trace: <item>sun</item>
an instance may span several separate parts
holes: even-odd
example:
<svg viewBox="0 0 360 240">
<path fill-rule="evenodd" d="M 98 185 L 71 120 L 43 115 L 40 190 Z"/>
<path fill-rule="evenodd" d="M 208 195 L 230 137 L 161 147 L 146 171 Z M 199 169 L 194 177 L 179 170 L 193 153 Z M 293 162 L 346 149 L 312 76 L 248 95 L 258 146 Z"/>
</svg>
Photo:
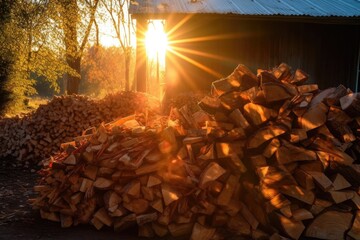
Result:
<svg viewBox="0 0 360 240">
<path fill-rule="evenodd" d="M 165 56 L 168 44 L 167 41 L 167 36 L 164 30 L 164 22 L 161 20 L 151 20 L 148 25 L 148 29 L 145 36 L 145 40 L 146 50 L 147 56 L 149 60 L 154 60 L 158 61 L 162 66 L 165 62 Z"/>
</svg>

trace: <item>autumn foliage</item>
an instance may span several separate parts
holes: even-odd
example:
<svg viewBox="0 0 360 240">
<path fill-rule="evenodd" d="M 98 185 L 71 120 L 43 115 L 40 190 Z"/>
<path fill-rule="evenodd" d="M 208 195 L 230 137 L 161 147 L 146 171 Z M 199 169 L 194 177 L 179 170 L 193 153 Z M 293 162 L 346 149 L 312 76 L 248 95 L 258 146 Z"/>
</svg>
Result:
<svg viewBox="0 0 360 240">
<path fill-rule="evenodd" d="M 94 46 L 87 49 L 83 57 L 82 68 L 82 76 L 83 82 L 81 87 L 85 93 L 91 93 L 96 96 L 100 96 L 108 93 L 112 93 L 124 89 L 125 85 L 124 68 L 124 62 L 123 53 L 120 48 L 112 47 L 107 48 L 100 46 Z"/>
</svg>

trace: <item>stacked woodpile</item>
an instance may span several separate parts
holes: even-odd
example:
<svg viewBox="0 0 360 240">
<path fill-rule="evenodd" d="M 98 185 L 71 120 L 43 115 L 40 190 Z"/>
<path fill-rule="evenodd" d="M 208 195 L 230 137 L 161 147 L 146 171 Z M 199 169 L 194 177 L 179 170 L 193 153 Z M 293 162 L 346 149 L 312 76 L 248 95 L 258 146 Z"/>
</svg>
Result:
<svg viewBox="0 0 360 240">
<path fill-rule="evenodd" d="M 199 109 L 198 103 L 203 97 L 207 95 L 207 93 L 203 92 L 185 92 L 181 93 L 182 92 L 163 100 L 164 108 L 164 113 L 169 113 L 172 107 L 173 108 L 180 108 L 185 105 L 187 105 L 187 107 L 191 113 L 198 111 Z"/>
<path fill-rule="evenodd" d="M 132 92 L 119 92 L 121 93 L 111 94 L 100 100 L 95 100 L 82 95 L 60 96 L 55 96 L 48 104 L 40 106 L 35 112 L 22 117 L 8 118 L 0 120 L 0 143 L 0 157 L 12 156 L 21 160 L 37 160 L 45 158 L 58 151 L 61 143 L 69 141 L 75 137 L 81 135 L 84 130 L 94 126 L 99 126 L 101 122 L 108 122 L 120 117 L 125 116 L 139 112 L 152 114 L 158 107 L 158 102 L 145 94 Z"/>
<path fill-rule="evenodd" d="M 360 239 L 360 167 L 359 163 L 360 147 L 359 95 L 341 86 L 320 91 L 316 84 L 306 84 L 307 74 L 298 69 L 293 73 L 285 63 L 269 71 L 259 70 L 257 76 L 240 64 L 231 75 L 226 78 L 213 82 L 211 95 L 204 97 L 198 105 L 203 109 L 191 114 L 186 106 L 171 111 L 167 124 L 143 125 L 130 116 L 100 127 L 93 134 L 64 145 L 65 150 L 53 157 L 49 166 L 41 171 L 42 177 L 35 189 L 40 195 L 30 201 L 39 208 L 42 218 L 61 222 L 62 228 L 87 222 L 98 229 L 105 226 L 120 231 L 134 225 L 138 226 L 139 236 L 149 237 L 171 235 L 176 237 L 184 235 L 194 239 L 226 239 L 230 236 L 245 236 L 255 239 L 297 239 L 304 237 L 323 239 Z"/>
</svg>

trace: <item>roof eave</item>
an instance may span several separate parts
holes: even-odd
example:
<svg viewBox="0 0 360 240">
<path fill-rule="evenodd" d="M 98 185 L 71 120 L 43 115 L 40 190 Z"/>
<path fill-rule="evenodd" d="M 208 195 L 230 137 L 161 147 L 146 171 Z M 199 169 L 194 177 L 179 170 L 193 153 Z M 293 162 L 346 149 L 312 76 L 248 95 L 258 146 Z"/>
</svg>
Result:
<svg viewBox="0 0 360 240">
<path fill-rule="evenodd" d="M 360 25 L 360 16 L 321 16 L 299 15 L 249 15 L 228 13 L 224 14 L 214 13 L 133 13 L 131 15 L 133 19 L 166 19 L 172 16 L 178 16 L 178 17 L 190 15 L 215 16 L 220 17 L 224 16 L 231 17 L 243 20 L 266 20 L 285 21 L 300 22 L 304 22 L 324 24 L 339 24 L 356 25 Z"/>
</svg>

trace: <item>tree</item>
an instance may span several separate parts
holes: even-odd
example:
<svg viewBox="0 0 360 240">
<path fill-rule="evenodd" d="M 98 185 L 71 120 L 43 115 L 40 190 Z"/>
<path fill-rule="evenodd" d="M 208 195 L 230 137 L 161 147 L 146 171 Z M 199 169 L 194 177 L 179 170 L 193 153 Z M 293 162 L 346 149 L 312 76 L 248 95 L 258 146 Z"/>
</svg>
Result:
<svg viewBox="0 0 360 240">
<path fill-rule="evenodd" d="M 2 15 L 3 23 L 1 29 L 0 53 L 2 60 L 6 59 L 11 60 L 9 64 L 2 64 L 2 73 L 6 73 L 6 80 L 3 76 L 1 87 L 9 94 L 11 101 L 7 106 L 7 111 L 11 111 L 14 109 L 19 109 L 23 107 L 25 98 L 36 93 L 34 86 L 36 77 L 41 77 L 51 83 L 51 87 L 58 91 L 57 79 L 65 72 L 71 71 L 67 67 L 61 56 L 61 51 L 58 51 L 58 45 L 56 40 L 58 35 L 53 27 L 54 25 L 50 17 L 55 12 L 48 0 L 43 0 L 29 1 L 27 0 L 18 0 L 14 1 L 1 1 L 2 6 L 0 10 L 7 11 Z"/>
<path fill-rule="evenodd" d="M 116 36 L 122 49 L 124 53 L 125 71 L 125 90 L 130 90 L 130 71 L 131 61 L 133 54 L 133 49 L 131 43 L 131 36 L 133 33 L 133 27 L 131 18 L 128 12 L 128 9 L 130 5 L 130 0 L 102 0 L 102 2 L 109 15 L 116 34 Z"/>
<path fill-rule="evenodd" d="M 124 66 L 124 62 L 123 53 L 121 49 L 117 47 L 111 47 L 105 48 L 100 45 L 98 46 L 93 46 L 85 50 L 84 55 L 82 59 L 82 87 L 86 92 L 91 93 L 98 96 L 102 96 L 108 93 L 113 93 L 119 91 L 123 89 L 124 83 L 124 78 L 118 76 L 121 76 L 123 72 Z"/>
<path fill-rule="evenodd" d="M 79 37 L 80 13 L 80 9 L 79 4 L 77 0 L 62 0 L 58 1 L 63 32 L 64 34 L 65 52 L 65 56 L 67 64 L 73 71 L 73 73 L 67 75 L 67 94 L 77 94 L 79 91 L 79 86 L 81 78 L 80 71 L 81 73 L 81 60 L 83 52 L 88 41 L 92 26 L 95 20 L 95 14 L 99 1 L 100 0 L 86 0 L 81 5 L 88 7 L 89 11 L 89 19 L 86 25 L 83 29 L 83 37 L 81 41 L 79 41 Z"/>
<path fill-rule="evenodd" d="M 10 100 L 10 92 L 4 87 L 9 78 L 9 73 L 13 63 L 13 56 L 8 52 L 6 48 L 0 48 L 0 116 L 5 113 L 5 108 Z M 3 43 L 8 41 L 9 36 L 8 31 L 6 31 L 10 18 L 10 14 L 14 1 L 8 0 L 10 1 L 1 0 L 0 3 L 0 44 L 3 45 Z"/>
</svg>

